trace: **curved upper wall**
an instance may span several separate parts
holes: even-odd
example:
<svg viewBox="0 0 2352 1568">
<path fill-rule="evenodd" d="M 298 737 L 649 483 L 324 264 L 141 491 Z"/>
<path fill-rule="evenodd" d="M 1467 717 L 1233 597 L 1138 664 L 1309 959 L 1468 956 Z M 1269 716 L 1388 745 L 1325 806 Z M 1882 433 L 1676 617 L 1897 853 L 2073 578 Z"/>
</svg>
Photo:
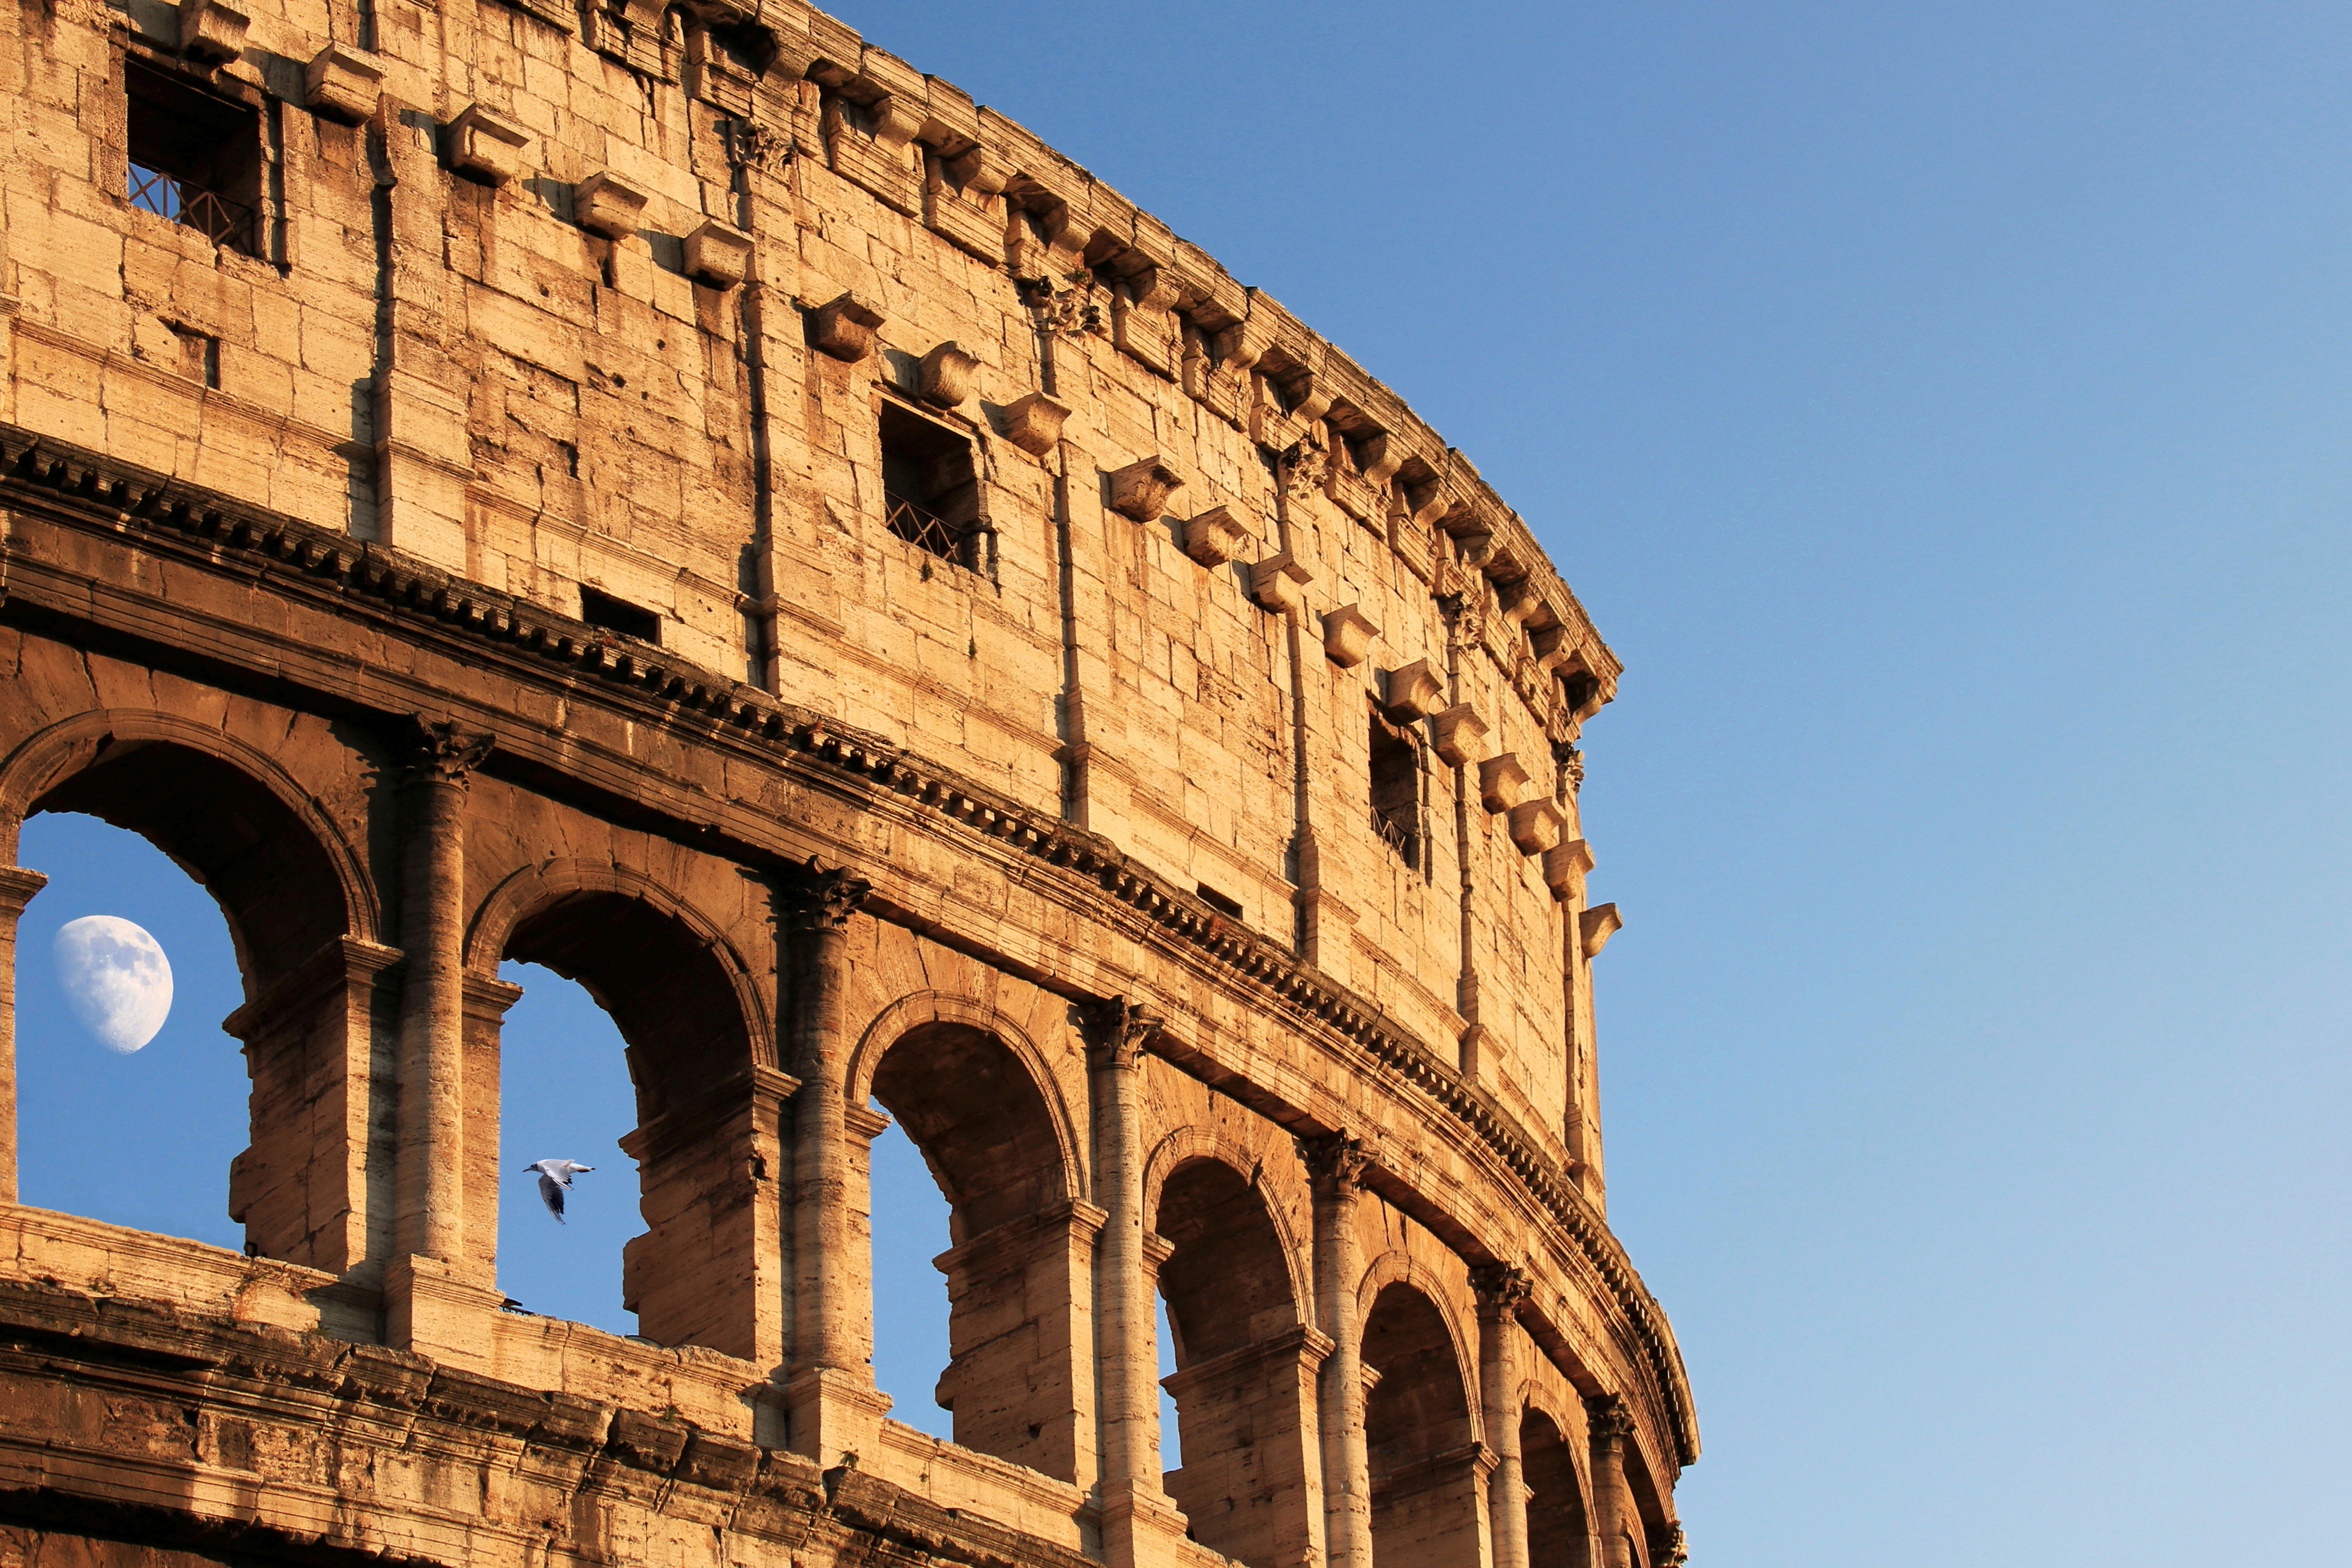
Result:
<svg viewBox="0 0 2352 1568">
<path fill-rule="evenodd" d="M 348 1 L 59 0 L 24 21 L 46 66 L 5 109 L 23 132 L 0 226 L 0 419 L 412 553 L 463 578 L 669 649 L 1086 828 L 1351 987 L 1507 1106 L 1597 1194 L 1599 1151 L 1586 964 L 1614 911 L 1585 909 L 1574 738 L 1621 668 L 1519 518 L 1391 392 L 1281 308 L 1019 126 L 793 0 L 741 9 L 546 0 Z M 124 200 L 140 71 L 250 112 L 252 222 L 226 245 Z M 934 458 L 960 469 L 926 500 L 955 537 L 949 559 L 893 527 L 893 484 Z"/>
</svg>

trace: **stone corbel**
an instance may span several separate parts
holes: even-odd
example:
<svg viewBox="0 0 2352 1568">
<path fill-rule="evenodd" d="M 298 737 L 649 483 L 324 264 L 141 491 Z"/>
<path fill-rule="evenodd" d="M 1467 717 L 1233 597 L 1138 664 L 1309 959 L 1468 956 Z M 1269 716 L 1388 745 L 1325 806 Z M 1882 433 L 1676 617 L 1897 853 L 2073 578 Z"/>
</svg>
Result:
<svg viewBox="0 0 2352 1568">
<path fill-rule="evenodd" d="M 1003 409 L 1003 427 L 1006 439 L 1024 451 L 1041 458 L 1049 454 L 1059 441 L 1061 430 L 1071 410 L 1041 392 L 1032 392 L 1015 400 Z"/>
<path fill-rule="evenodd" d="M 341 44 L 330 44 L 310 60 L 305 69 L 306 98 L 310 109 L 351 124 L 363 121 L 373 114 L 381 95 L 384 68 L 380 57 Z"/>
<path fill-rule="evenodd" d="M 1150 521 L 1160 516 L 1167 501 L 1185 481 L 1155 453 L 1109 473 L 1109 503 L 1114 510 L 1137 521 Z"/>
<path fill-rule="evenodd" d="M 923 125 L 928 108 L 920 100 L 895 94 L 877 100 L 866 107 L 874 122 L 873 141 L 879 146 L 895 153 L 905 149 Z"/>
<path fill-rule="evenodd" d="M 1544 852 L 1542 862 L 1543 879 L 1558 900 L 1571 901 L 1581 897 L 1585 879 L 1594 863 L 1588 843 L 1580 838 L 1561 843 Z"/>
<path fill-rule="evenodd" d="M 955 407 L 971 395 L 973 374 L 981 364 L 977 357 L 964 352 L 957 342 L 950 341 L 940 343 L 923 356 L 918 370 L 918 395 L 925 401 L 940 407 Z"/>
<path fill-rule="evenodd" d="M 1327 658 L 1343 668 L 1353 668 L 1367 658 L 1371 645 L 1380 636 L 1380 628 L 1363 614 L 1359 604 L 1352 604 L 1326 612 L 1323 616 L 1324 642 Z"/>
<path fill-rule="evenodd" d="M 1505 752 L 1479 763 L 1479 790 L 1481 804 L 1490 814 L 1506 812 L 1520 802 L 1529 780 L 1527 772 L 1514 752 Z"/>
<path fill-rule="evenodd" d="M 1623 925 L 1615 903 L 1612 902 L 1592 907 L 1581 912 L 1579 924 L 1580 942 L 1584 956 L 1589 959 L 1598 956 L 1611 936 Z"/>
<path fill-rule="evenodd" d="M 608 171 L 601 171 L 578 183 L 574 191 L 574 212 L 579 224 L 613 240 L 624 240 L 637 233 L 648 198 L 646 194 L 625 183 Z"/>
<path fill-rule="evenodd" d="M 1561 814 L 1550 800 L 1538 797 L 1511 806 L 1507 814 L 1508 831 L 1514 845 L 1523 856 L 1538 856 L 1559 846 L 1565 824 Z"/>
<path fill-rule="evenodd" d="M 1400 724 L 1416 721 L 1437 713 L 1444 699 L 1444 685 L 1430 667 L 1426 658 L 1391 671 L 1387 677 L 1385 706 L 1390 718 Z"/>
<path fill-rule="evenodd" d="M 726 289 L 742 283 L 748 276 L 753 243 L 750 236 L 716 219 L 707 219 L 684 237 L 683 248 L 686 271 L 698 281 L 714 288 Z"/>
<path fill-rule="evenodd" d="M 1541 604 L 1531 576 L 1524 576 L 1496 583 L 1496 588 L 1503 619 L 1507 623 L 1516 626 L 1525 621 Z"/>
<path fill-rule="evenodd" d="M 838 360 L 853 363 L 863 360 L 872 349 L 875 334 L 887 317 L 878 308 L 851 289 L 815 310 L 811 325 L 811 342 L 818 350 Z"/>
<path fill-rule="evenodd" d="M 1360 476 L 1365 482 L 1375 487 L 1383 487 L 1394 477 L 1408 455 L 1404 443 L 1391 434 L 1382 431 L 1357 443 L 1355 449 Z"/>
<path fill-rule="evenodd" d="M 1433 719 L 1433 748 L 1449 765 L 1465 766 L 1479 761 L 1483 755 L 1485 739 L 1488 731 L 1487 724 L 1473 707 L 1465 703 L 1441 711 Z"/>
<path fill-rule="evenodd" d="M 494 185 L 505 184 L 521 173 L 532 139 L 522 127 L 477 102 L 461 112 L 446 128 L 447 160 L 451 167 Z"/>
<path fill-rule="evenodd" d="M 1174 283 L 1166 268 L 1154 265 L 1130 276 L 1113 295 L 1113 345 L 1152 368 L 1166 374 L 1173 373 L 1175 325 L 1171 310 L 1175 296 Z"/>
<path fill-rule="evenodd" d="M 1008 174 L 992 151 L 984 144 L 979 144 L 944 161 L 948 176 L 962 190 L 987 196 L 1003 193 Z"/>
<path fill-rule="evenodd" d="M 1278 614 L 1296 612 L 1302 607 L 1304 585 L 1313 581 L 1313 574 L 1287 551 L 1283 551 L 1252 564 L 1250 596 L 1264 608 Z"/>
<path fill-rule="evenodd" d="M 1533 631 L 1530 636 L 1536 664 L 1539 669 L 1549 671 L 1559 668 L 1575 654 L 1570 628 L 1562 624 Z"/>
<path fill-rule="evenodd" d="M 215 0 L 181 0 L 178 9 L 179 48 L 184 58 L 198 62 L 220 65 L 238 59 L 243 51 L 250 23 L 248 14 Z"/>
<path fill-rule="evenodd" d="M 1258 363 L 1273 343 L 1273 331 L 1269 318 L 1253 314 L 1212 334 L 1211 346 L 1221 366 L 1236 371 L 1247 370 Z"/>
<path fill-rule="evenodd" d="M 1183 550 L 1190 558 L 1205 567 L 1218 567 L 1234 560 L 1249 545 L 1250 534 L 1223 504 L 1186 521 Z"/>
</svg>

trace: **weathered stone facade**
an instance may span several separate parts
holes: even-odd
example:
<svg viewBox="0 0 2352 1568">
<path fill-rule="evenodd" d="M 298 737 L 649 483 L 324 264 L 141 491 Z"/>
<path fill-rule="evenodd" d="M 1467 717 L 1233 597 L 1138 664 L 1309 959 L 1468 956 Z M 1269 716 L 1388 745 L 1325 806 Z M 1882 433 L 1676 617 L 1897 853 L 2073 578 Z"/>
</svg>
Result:
<svg viewBox="0 0 2352 1568">
<path fill-rule="evenodd" d="M 519 0 L 20 0 L 0 56 L 0 931 L 42 884 L 12 853 L 26 815 L 84 810 L 145 835 L 205 879 L 237 939 L 253 1128 L 228 1184 L 250 1257 L 15 1205 L 13 1087 L 0 1131 L 0 1562 L 805 1564 L 946 1563 L 1658 1568 L 1680 1559 L 1671 1489 L 1697 1436 L 1672 1334 L 1603 1222 L 1589 967 L 1617 918 L 1585 900 L 1575 740 L 1618 667 L 1518 519 L 1390 392 L 1260 294 L 1018 127 L 793 1 Z M 588 984 L 628 1040 L 645 1230 L 625 1259 L 639 1339 L 500 1310 L 495 1271 L 501 960 L 534 960 Z M 866 1149 L 891 1117 L 920 1145 L 952 1202 L 950 1445 L 891 1421 L 871 1381 Z M 1184 1467 L 1160 1473 L 1153 1289 L 1173 1324 Z"/>
</svg>

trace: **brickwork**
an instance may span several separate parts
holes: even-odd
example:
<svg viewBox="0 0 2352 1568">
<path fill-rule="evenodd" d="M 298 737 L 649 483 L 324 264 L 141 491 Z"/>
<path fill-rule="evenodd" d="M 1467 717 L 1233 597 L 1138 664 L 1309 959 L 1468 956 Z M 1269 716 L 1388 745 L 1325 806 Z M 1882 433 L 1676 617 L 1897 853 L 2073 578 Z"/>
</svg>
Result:
<svg viewBox="0 0 2352 1568">
<path fill-rule="evenodd" d="M 41 886 L 12 852 L 26 815 L 83 810 L 145 835 L 202 877 L 237 937 L 253 1131 L 226 1184 L 250 1257 L 0 1205 L 1 1551 L 131 1563 L 353 1554 L 481 1564 L 655 1553 L 679 1563 L 897 1561 L 1660 1568 L 1680 1559 L 1671 1492 L 1697 1434 L 1672 1334 L 1604 1223 L 1590 976 L 1616 910 L 1586 903 L 1576 740 L 1619 668 L 1519 519 L 1391 392 L 1289 315 L 1021 128 L 800 5 L 26 0 L 0 22 L 0 936 Z M 644 1230 L 623 1260 L 636 1340 L 498 1310 L 498 1047 L 513 958 L 583 982 L 627 1040 Z M 895 1119 L 950 1199 L 949 1444 L 892 1421 L 872 1379 L 866 1146 Z M 1152 1294 L 1168 1302 L 1184 1464 L 1160 1473 Z M 13 1088 L 0 1100 L 0 1201 L 15 1198 Z"/>
</svg>

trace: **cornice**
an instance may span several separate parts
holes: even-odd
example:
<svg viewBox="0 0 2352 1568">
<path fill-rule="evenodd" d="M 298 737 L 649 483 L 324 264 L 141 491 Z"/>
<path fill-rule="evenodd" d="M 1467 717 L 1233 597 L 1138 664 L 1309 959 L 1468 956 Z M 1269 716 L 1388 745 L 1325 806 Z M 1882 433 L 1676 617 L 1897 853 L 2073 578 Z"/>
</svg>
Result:
<svg viewBox="0 0 2352 1568">
<path fill-rule="evenodd" d="M 226 568 L 296 578 L 501 654 L 603 680 L 609 694 L 655 709 L 642 719 L 700 739 L 731 738 L 785 765 L 813 766 L 851 789 L 888 792 L 1014 854 L 1094 883 L 1111 900 L 1204 960 L 1354 1046 L 1422 1091 L 1517 1179 L 1575 1245 L 1624 1314 L 1665 1402 L 1681 1463 L 1696 1459 L 1697 1432 L 1685 1374 L 1665 1319 L 1599 1212 L 1514 1119 L 1363 996 L 1138 864 L 1106 838 L 1036 811 L 873 735 L 671 656 L 432 566 L 397 550 L 289 518 L 18 426 L 0 424 L 0 503 L 40 510 L 116 532 L 209 548 Z"/>
</svg>

